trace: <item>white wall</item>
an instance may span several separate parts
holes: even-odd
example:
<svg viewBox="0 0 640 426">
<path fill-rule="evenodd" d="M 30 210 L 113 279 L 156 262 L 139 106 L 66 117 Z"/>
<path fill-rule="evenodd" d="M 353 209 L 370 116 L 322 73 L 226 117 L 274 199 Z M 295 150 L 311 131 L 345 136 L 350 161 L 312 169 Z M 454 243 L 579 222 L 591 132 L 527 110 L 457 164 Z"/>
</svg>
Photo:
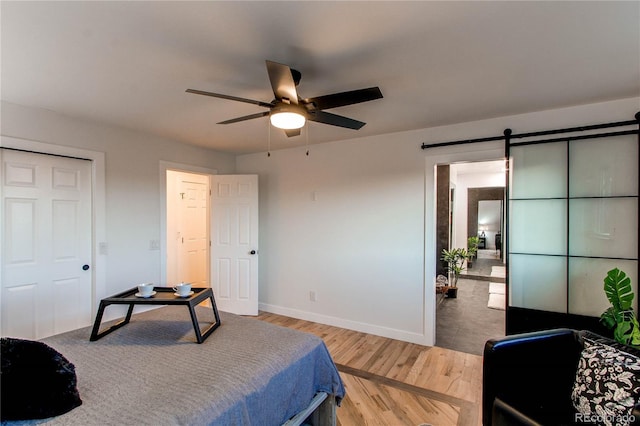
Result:
<svg viewBox="0 0 640 426">
<path fill-rule="evenodd" d="M 260 178 L 260 300 L 262 309 L 424 344 L 432 344 L 435 337 L 435 310 L 434 287 L 435 266 L 434 165 L 462 161 L 482 161 L 500 157 L 501 143 L 464 145 L 420 150 L 420 144 L 498 135 L 508 126 L 516 133 L 631 119 L 640 108 L 640 97 L 609 102 L 350 140 L 310 146 L 310 157 L 304 155 L 304 146 L 274 152 L 270 158 L 262 153 L 235 157 L 130 131 L 79 120 L 43 110 L 2 103 L 0 133 L 5 136 L 42 142 L 48 146 L 65 146 L 105 153 L 105 240 L 108 244 L 108 254 L 103 256 L 105 288 L 103 296 L 127 288 L 137 281 L 159 282 L 161 278 L 161 252 L 149 249 L 150 241 L 162 238 L 161 219 L 161 163 L 184 164 L 228 173 L 258 173 Z M 309 301 L 309 291 L 316 291 L 317 302 Z"/>
<path fill-rule="evenodd" d="M 434 165 L 462 161 L 481 161 L 501 158 L 504 151 L 501 143 L 476 144 L 420 150 L 420 144 L 499 135 L 509 126 L 516 133 L 631 119 L 640 108 L 640 98 L 632 98 L 609 102 L 372 137 L 355 139 L 311 146 L 309 158 L 305 156 L 303 146 L 274 152 L 270 158 L 263 153 L 237 156 L 237 173 L 258 173 L 260 177 L 260 309 L 420 343 L 432 344 L 435 337 L 435 309 L 434 286 L 435 266 Z M 309 301 L 309 291 L 317 291 L 317 302 Z"/>
<path fill-rule="evenodd" d="M 160 241 L 164 232 L 161 228 L 161 199 L 164 195 L 164 190 L 161 186 L 161 162 L 170 162 L 217 170 L 221 173 L 233 173 L 235 168 L 234 156 L 191 146 L 127 130 L 75 119 L 46 110 L 24 107 L 4 102 L 1 106 L 0 133 L 14 144 L 26 146 L 32 141 L 40 142 L 39 146 L 50 152 L 60 147 L 75 148 L 103 153 L 105 158 L 104 183 L 104 232 L 95 243 L 98 254 L 98 243 L 107 243 L 107 255 L 99 255 L 102 267 L 99 273 L 105 283 L 99 283 L 95 297 L 98 301 L 103 297 L 134 286 L 137 282 L 148 281 L 160 284 L 164 260 L 162 250 L 150 250 L 151 241 Z"/>
<path fill-rule="evenodd" d="M 246 155 L 238 158 L 238 173 L 259 173 L 260 182 L 260 300 L 262 309 L 302 318 L 413 340 L 423 335 L 422 325 L 423 273 L 422 263 L 423 253 L 424 190 L 422 153 L 410 133 L 311 146 L 308 158 L 303 147 L 273 152 L 269 158 L 264 154 Z M 317 302 L 310 301 L 309 291 L 316 292 Z"/>
</svg>

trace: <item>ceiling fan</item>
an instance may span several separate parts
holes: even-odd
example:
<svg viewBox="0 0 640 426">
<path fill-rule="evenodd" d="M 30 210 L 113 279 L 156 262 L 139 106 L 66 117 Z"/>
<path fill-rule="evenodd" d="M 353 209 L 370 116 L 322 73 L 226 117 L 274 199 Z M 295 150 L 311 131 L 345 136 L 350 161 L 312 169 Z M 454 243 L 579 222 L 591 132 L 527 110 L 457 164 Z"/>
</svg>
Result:
<svg viewBox="0 0 640 426">
<path fill-rule="evenodd" d="M 216 124 L 229 124 L 267 116 L 270 116 L 271 124 L 284 130 L 288 137 L 300 135 L 300 128 L 304 126 L 306 120 L 356 130 L 362 128 L 366 123 L 346 117 L 323 111 L 328 109 L 375 100 L 383 97 L 379 87 L 373 87 L 331 94 L 312 98 L 301 98 L 298 94 L 296 88 L 301 78 L 300 72 L 286 65 L 267 60 L 266 67 L 275 98 L 272 102 L 265 102 L 193 89 L 187 89 L 185 92 L 253 104 L 269 110 L 249 115 L 220 122 Z"/>
</svg>

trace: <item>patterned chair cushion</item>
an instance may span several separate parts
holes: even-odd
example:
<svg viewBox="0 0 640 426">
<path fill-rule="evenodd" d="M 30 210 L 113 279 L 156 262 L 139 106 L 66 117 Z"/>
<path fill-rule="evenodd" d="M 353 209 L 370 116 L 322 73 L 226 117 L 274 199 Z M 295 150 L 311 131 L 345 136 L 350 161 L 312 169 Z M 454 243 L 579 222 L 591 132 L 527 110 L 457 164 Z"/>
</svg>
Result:
<svg viewBox="0 0 640 426">
<path fill-rule="evenodd" d="M 620 425 L 629 424 L 632 420 L 631 413 L 640 396 L 640 358 L 624 350 L 624 346 L 604 344 L 602 339 L 590 339 L 585 336 L 583 349 L 579 362 L 572 394 L 573 404 L 578 413 L 576 419 L 586 423 L 592 423 L 608 425 Z"/>
</svg>

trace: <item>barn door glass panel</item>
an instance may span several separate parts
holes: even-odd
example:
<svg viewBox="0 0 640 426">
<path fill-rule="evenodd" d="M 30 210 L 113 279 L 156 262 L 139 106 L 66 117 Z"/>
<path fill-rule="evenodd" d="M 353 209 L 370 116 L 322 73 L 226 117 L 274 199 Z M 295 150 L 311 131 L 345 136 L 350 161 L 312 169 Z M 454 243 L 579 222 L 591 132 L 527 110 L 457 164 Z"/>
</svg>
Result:
<svg viewBox="0 0 640 426">
<path fill-rule="evenodd" d="M 587 198 L 571 199 L 569 205 L 570 209 L 569 224 L 569 256 L 583 256 L 603 258 L 637 258 L 638 253 L 637 238 L 638 233 L 637 224 L 638 205 L 635 198 L 614 198 Z"/>
<path fill-rule="evenodd" d="M 566 266 L 567 230 L 567 146 L 566 141 L 548 144 L 516 146 L 511 148 L 511 171 L 508 246 L 510 264 L 509 269 L 509 279 L 511 306 L 557 312 L 566 312 Z"/>
<path fill-rule="evenodd" d="M 566 312 L 566 295 L 566 258 L 562 256 L 554 256 L 511 254 L 510 263 L 510 306 L 556 312 Z"/>
<path fill-rule="evenodd" d="M 570 172 L 569 189 L 569 266 L 569 313 L 592 316 L 598 316 L 610 305 L 603 291 L 603 279 L 609 270 L 617 267 L 625 272 L 631 279 L 634 290 L 637 295 L 638 221 L 638 138 L 636 134 L 585 140 L 571 141 L 569 147 L 569 168 Z"/>
<path fill-rule="evenodd" d="M 569 262 L 569 312 L 573 314 L 591 316 L 597 317 L 608 308 L 610 304 L 603 290 L 603 279 L 608 271 L 617 267 L 625 272 L 630 277 L 633 289 L 637 298 L 638 290 L 637 261 L 633 260 L 585 258 L 577 257 L 570 257 Z"/>
<path fill-rule="evenodd" d="M 624 136 L 609 137 L 577 141 L 572 141 L 570 145 L 570 197 L 600 197 L 623 196 L 638 196 L 638 137 L 634 135 L 622 135 Z"/>
<path fill-rule="evenodd" d="M 549 199 L 551 200 L 511 200 L 511 215 L 510 228 L 511 242 L 510 251 L 514 253 L 542 255 L 560 255 L 565 253 L 567 241 L 566 220 L 567 204 L 566 200 Z"/>
<path fill-rule="evenodd" d="M 511 148 L 512 160 L 511 187 L 511 199 L 537 199 L 566 198 L 567 194 L 566 178 L 567 174 L 567 153 L 566 142 L 553 143 L 536 145 L 515 146 Z"/>
</svg>

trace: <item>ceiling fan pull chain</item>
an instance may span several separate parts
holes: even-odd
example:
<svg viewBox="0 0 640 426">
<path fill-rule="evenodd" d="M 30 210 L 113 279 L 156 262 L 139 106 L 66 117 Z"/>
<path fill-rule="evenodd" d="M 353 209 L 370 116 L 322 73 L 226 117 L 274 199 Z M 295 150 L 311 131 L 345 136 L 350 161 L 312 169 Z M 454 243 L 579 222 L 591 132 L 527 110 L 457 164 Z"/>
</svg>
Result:
<svg viewBox="0 0 640 426">
<path fill-rule="evenodd" d="M 267 156 L 270 157 L 271 155 L 270 151 L 271 133 L 271 127 L 269 123 L 270 122 L 267 122 L 268 138 L 268 149 Z"/>
<path fill-rule="evenodd" d="M 309 143 L 309 124 L 308 119 L 305 124 L 305 129 L 306 147 L 306 156 L 309 156 L 309 151 L 308 147 Z"/>
</svg>

